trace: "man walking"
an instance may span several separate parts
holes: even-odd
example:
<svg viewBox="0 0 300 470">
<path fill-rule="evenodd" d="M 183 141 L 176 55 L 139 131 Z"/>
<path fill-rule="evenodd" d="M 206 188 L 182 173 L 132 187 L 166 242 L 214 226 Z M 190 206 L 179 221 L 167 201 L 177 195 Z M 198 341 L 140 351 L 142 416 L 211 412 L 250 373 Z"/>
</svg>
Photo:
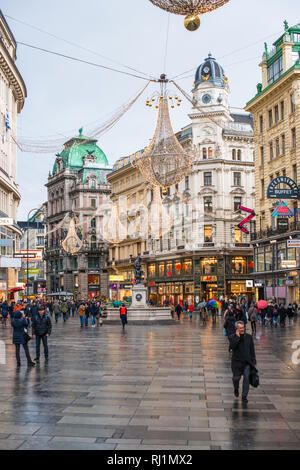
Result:
<svg viewBox="0 0 300 470">
<path fill-rule="evenodd" d="M 61 311 L 63 315 L 63 321 L 66 322 L 67 317 L 68 307 L 67 302 L 64 300 L 61 306 Z"/>
<path fill-rule="evenodd" d="M 239 397 L 239 384 L 242 374 L 244 378 L 243 381 L 242 398 L 243 404 L 248 402 L 247 396 L 249 391 L 249 379 L 251 367 L 256 365 L 256 359 L 253 339 L 250 334 L 245 333 L 245 325 L 243 321 L 238 321 L 236 324 L 236 330 L 235 335 L 233 335 L 229 338 L 230 342 L 230 348 L 233 352 L 232 357 L 232 365 L 234 392 L 235 397 Z"/>
<path fill-rule="evenodd" d="M 125 331 L 125 326 L 127 323 L 127 309 L 124 303 L 123 303 L 120 309 L 120 318 L 122 323 L 123 331 Z"/>
<path fill-rule="evenodd" d="M 40 354 L 40 343 L 42 340 L 44 349 L 45 361 L 48 362 L 48 349 L 47 338 L 51 335 L 52 326 L 50 318 L 45 312 L 43 305 L 38 308 L 38 315 L 32 318 L 32 329 L 33 337 L 36 337 L 36 357 L 35 361 L 39 364 Z"/>
<path fill-rule="evenodd" d="M 183 313 L 183 309 L 181 305 L 179 304 L 181 303 L 178 303 L 175 309 L 178 319 L 180 322 L 180 318 L 182 311 Z"/>
<path fill-rule="evenodd" d="M 56 300 L 54 304 L 53 309 L 55 317 L 55 321 L 57 324 L 58 320 L 58 319 L 60 315 L 61 310 L 60 307 L 59 302 Z"/>
</svg>

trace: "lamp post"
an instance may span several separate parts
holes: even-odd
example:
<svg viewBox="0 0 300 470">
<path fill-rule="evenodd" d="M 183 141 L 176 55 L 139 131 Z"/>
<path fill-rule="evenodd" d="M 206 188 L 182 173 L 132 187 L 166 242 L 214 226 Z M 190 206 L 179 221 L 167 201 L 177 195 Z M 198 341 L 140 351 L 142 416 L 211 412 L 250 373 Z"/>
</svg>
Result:
<svg viewBox="0 0 300 470">
<path fill-rule="evenodd" d="M 29 292 L 29 260 L 28 256 L 29 252 L 29 224 L 30 214 L 33 212 L 38 212 L 44 214 L 45 214 L 43 210 L 40 210 L 40 208 L 34 208 L 29 211 L 27 218 L 27 250 L 26 248 L 27 254 L 27 258 L 26 263 L 27 267 L 26 286 L 26 290 L 27 300 L 28 302 Z"/>
</svg>

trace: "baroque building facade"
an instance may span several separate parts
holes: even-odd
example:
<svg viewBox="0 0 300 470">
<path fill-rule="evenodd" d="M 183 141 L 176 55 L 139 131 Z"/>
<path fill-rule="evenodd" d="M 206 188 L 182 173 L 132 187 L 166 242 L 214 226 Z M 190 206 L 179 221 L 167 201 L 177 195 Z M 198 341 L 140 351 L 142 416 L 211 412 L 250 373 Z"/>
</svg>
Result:
<svg viewBox="0 0 300 470">
<path fill-rule="evenodd" d="M 46 185 L 48 192 L 47 235 L 45 253 L 47 264 L 47 289 L 48 295 L 66 292 L 74 294 L 74 299 L 85 300 L 95 298 L 106 298 L 108 294 L 108 277 L 106 268 L 108 249 L 102 235 L 106 204 L 109 198 L 110 187 L 107 181 L 107 175 L 111 170 L 106 155 L 96 144 L 97 140 L 83 135 L 81 128 L 78 136 L 72 138 L 64 144 L 64 149 L 56 158 L 52 173 L 49 174 L 48 181 Z M 78 235 L 82 241 L 82 247 L 76 254 L 71 255 L 64 250 L 61 244 L 66 237 L 71 219 L 75 219 Z"/>
<path fill-rule="evenodd" d="M 17 224 L 17 212 L 21 197 L 17 180 L 17 116 L 22 111 L 27 93 L 25 84 L 21 75 L 16 65 L 16 55 L 17 43 L 0 9 L 0 216 L 1 220 L 0 231 L 1 235 L 0 242 L 0 248 L 1 252 L 0 261 L 0 298 L 9 298 L 14 299 L 13 294 L 18 288 L 18 271 L 21 261 L 13 258 L 14 250 L 19 249 L 19 242 L 23 232 Z M 7 223 L 2 221 L 7 218 Z"/>
<path fill-rule="evenodd" d="M 161 192 L 161 206 L 153 195 L 156 191 L 151 185 L 145 182 L 135 167 L 135 155 L 118 161 L 109 177 L 114 192 L 113 183 L 118 190 L 124 179 L 122 190 L 130 193 L 130 179 L 135 175 L 136 187 L 134 193 L 136 207 L 134 211 L 127 208 L 126 222 L 134 229 L 130 235 L 127 225 L 127 241 L 122 243 L 135 249 L 135 253 L 126 253 L 126 262 L 132 274 L 132 266 L 128 254 L 133 258 L 140 252 L 142 256 L 149 299 L 155 304 L 163 305 L 167 300 L 175 303 L 179 301 L 198 302 L 203 298 L 209 299 L 215 297 L 252 297 L 253 291 L 251 284 L 253 263 L 250 236 L 243 233 L 237 226 L 245 217 L 239 209 L 241 205 L 253 210 L 254 202 L 254 193 L 253 124 L 251 115 L 241 109 L 230 108 L 228 79 L 219 63 L 211 55 L 198 67 L 193 91 L 194 105 L 189 117 L 191 122 L 178 133 L 177 137 L 187 152 L 194 155 L 193 164 L 189 175 L 177 185 Z M 125 261 L 125 250 L 118 251 L 122 244 L 116 243 L 114 254 L 118 253 L 117 258 L 110 253 L 110 261 L 119 266 Z M 151 206 L 157 204 L 157 210 L 161 215 L 161 230 L 151 222 Z M 169 228 L 163 228 L 164 222 L 169 219 Z M 126 297 L 130 296 L 130 290 L 126 289 Z M 140 191 L 142 196 L 136 197 Z M 123 281 L 131 281 L 128 277 Z"/>
<path fill-rule="evenodd" d="M 298 211 L 299 203 L 297 198 L 292 200 L 284 200 L 289 206 L 291 218 L 275 215 L 274 210 L 280 201 L 280 196 L 276 199 L 268 197 L 268 188 L 270 183 L 278 178 L 282 182 L 277 185 L 278 189 L 290 189 L 284 182 L 288 177 L 298 185 L 300 180 L 300 149 L 299 145 L 300 123 L 300 23 L 290 28 L 286 21 L 284 25 L 285 31 L 275 42 L 271 51 L 265 43 L 265 50 L 260 66 L 262 70 L 262 82 L 257 85 L 257 95 L 247 104 L 246 109 L 254 115 L 255 149 L 255 184 L 256 231 L 251 235 L 254 249 L 254 272 L 257 294 L 257 298 L 273 299 L 280 303 L 300 302 L 299 282 L 300 264 L 300 257 L 298 248 L 290 245 L 290 239 L 300 238 L 300 231 Z"/>
</svg>

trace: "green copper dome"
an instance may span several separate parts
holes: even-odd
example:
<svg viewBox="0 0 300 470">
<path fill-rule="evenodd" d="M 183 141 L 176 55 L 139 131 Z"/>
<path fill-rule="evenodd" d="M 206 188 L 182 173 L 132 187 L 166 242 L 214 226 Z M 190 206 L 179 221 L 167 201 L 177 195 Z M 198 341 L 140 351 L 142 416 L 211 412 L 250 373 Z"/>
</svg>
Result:
<svg viewBox="0 0 300 470">
<path fill-rule="evenodd" d="M 57 156 L 61 157 L 63 161 L 63 167 L 78 170 L 82 168 L 84 164 L 83 158 L 89 155 L 96 157 L 95 165 L 103 167 L 109 166 L 108 160 L 104 152 L 96 145 L 97 139 L 92 138 L 82 135 L 82 128 L 80 128 L 78 136 L 72 138 L 64 144 L 65 146 L 64 150 L 59 154 Z M 53 174 L 55 174 L 57 167 L 56 161 L 53 168 Z"/>
</svg>

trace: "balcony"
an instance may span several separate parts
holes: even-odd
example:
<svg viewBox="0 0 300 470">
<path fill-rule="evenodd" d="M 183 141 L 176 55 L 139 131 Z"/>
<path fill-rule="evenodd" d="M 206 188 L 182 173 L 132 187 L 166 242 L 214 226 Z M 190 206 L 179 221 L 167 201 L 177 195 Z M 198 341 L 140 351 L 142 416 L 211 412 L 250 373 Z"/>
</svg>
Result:
<svg viewBox="0 0 300 470">
<path fill-rule="evenodd" d="M 269 238 L 269 237 L 281 235 L 287 233 L 298 231 L 300 231 L 300 221 L 297 222 L 293 221 L 295 222 L 290 222 L 286 228 L 279 228 L 281 229 L 269 227 L 265 230 L 263 230 L 256 232 L 251 233 L 251 241 L 259 240 L 265 238 Z"/>
</svg>

